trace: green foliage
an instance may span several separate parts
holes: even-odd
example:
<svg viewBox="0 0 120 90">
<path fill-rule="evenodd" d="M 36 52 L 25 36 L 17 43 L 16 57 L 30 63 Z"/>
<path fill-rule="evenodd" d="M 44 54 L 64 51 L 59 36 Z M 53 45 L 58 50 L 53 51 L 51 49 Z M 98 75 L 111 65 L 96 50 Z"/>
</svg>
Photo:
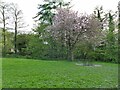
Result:
<svg viewBox="0 0 120 90">
<path fill-rule="evenodd" d="M 106 61 L 105 55 L 105 51 L 102 46 L 102 49 L 101 47 L 97 47 L 94 54 L 94 60 L 99 61 Z"/>
<path fill-rule="evenodd" d="M 102 28 L 100 29 L 102 29 L 104 34 L 105 36 L 104 41 L 103 39 L 104 44 L 101 46 L 97 46 L 97 49 L 95 51 L 95 59 L 97 60 L 111 62 L 117 63 L 118 61 L 118 41 L 117 34 L 115 34 L 119 32 L 115 31 L 116 27 L 115 28 L 116 22 L 115 24 L 115 19 L 117 15 L 115 11 L 114 14 L 112 11 L 106 12 L 104 12 L 102 7 L 100 8 L 96 8 L 96 9 L 94 13 L 99 20 L 103 23 L 107 25 L 108 29 L 104 30 L 103 29 L 106 27 Z"/>
<path fill-rule="evenodd" d="M 64 46 L 63 48 L 59 42 L 54 42 L 54 40 L 52 38 L 48 37 L 47 38 L 43 37 L 39 37 L 39 35 L 31 35 L 29 39 L 30 39 L 28 45 L 27 50 L 28 54 L 26 54 L 32 58 L 48 59 L 65 59 L 66 58 L 65 55 L 66 51 L 65 53 L 65 48 Z"/>
<path fill-rule="evenodd" d="M 19 54 L 24 56 L 26 53 L 26 49 L 28 45 L 29 39 L 29 34 L 21 34 L 17 35 L 17 42 L 16 43 L 18 51 Z"/>
<path fill-rule="evenodd" d="M 115 23 L 114 18 L 115 14 L 112 14 L 110 11 L 108 14 L 108 18 L 109 26 L 108 24 L 109 29 L 106 35 L 106 41 L 105 54 L 106 59 L 113 62 L 117 63 L 118 61 L 118 57 L 117 59 L 118 55 L 118 42 L 117 44 L 118 40 L 116 37 L 117 33 L 116 35 L 115 28 Z"/>
<path fill-rule="evenodd" d="M 96 64 L 102 65 L 101 67 L 97 67 L 81 66 L 75 64 L 75 62 L 59 61 L 48 61 L 29 59 L 25 59 L 7 58 L 3 58 L 3 78 L 2 76 L 3 82 L 3 88 L 117 88 L 118 86 L 118 66 L 117 64 L 107 63 L 101 63 L 99 62 L 94 64 Z"/>
<path fill-rule="evenodd" d="M 118 61 L 118 45 L 116 44 L 112 44 L 114 45 L 107 45 L 105 49 L 105 53 L 106 59 L 109 61 L 113 61 L 111 62 L 117 63 Z"/>
<path fill-rule="evenodd" d="M 76 48 L 75 52 L 74 50 L 75 56 L 75 57 L 81 61 L 84 61 L 82 62 L 86 65 L 92 65 L 92 63 L 95 58 L 95 54 L 94 47 L 91 47 L 93 46 L 89 43 L 85 42 L 81 42 Z"/>
<path fill-rule="evenodd" d="M 43 39 L 39 38 L 39 36 L 35 35 L 31 35 L 29 39 L 30 39 L 29 43 L 28 44 L 27 50 L 28 54 L 26 54 L 32 57 L 30 58 L 40 58 L 44 59 L 45 55 L 46 57 L 47 52 L 48 48 L 47 50 L 48 45 L 46 43 L 45 45 Z"/>
<path fill-rule="evenodd" d="M 54 40 L 51 36 L 51 39 L 50 37 L 48 41 L 49 45 L 49 51 L 48 52 L 49 58 L 56 59 L 67 59 L 67 50 L 65 46 L 60 43 L 61 42 Z"/>
<path fill-rule="evenodd" d="M 2 55 L 2 47 L 3 43 L 2 42 L 2 29 L 0 27 L 0 58 Z"/>
<path fill-rule="evenodd" d="M 20 57 L 24 58 L 47 59 L 45 60 L 52 59 L 67 59 L 67 56 L 70 56 L 70 53 L 67 51 L 69 50 L 67 45 L 66 44 L 66 37 L 68 36 L 63 37 L 61 36 L 64 36 L 65 32 L 58 32 L 61 34 L 60 37 L 57 35 L 54 36 L 56 37 L 52 37 L 52 35 L 49 30 L 46 30 L 46 26 L 47 28 L 51 23 L 52 25 L 52 19 L 55 14 L 56 13 L 52 11 L 59 7 L 61 8 L 67 6 L 69 6 L 70 3 L 59 2 L 49 1 L 43 4 L 39 5 L 39 7 L 40 13 L 39 11 L 36 17 L 39 17 L 40 24 L 33 30 L 36 33 L 34 34 L 21 34 L 17 35 L 17 45 L 18 55 L 12 54 L 11 55 L 11 49 L 15 50 L 14 49 L 14 33 L 13 33 L 6 31 L 6 45 L 4 50 L 3 47 L 3 40 L 0 43 L 1 48 L 2 46 L 2 55 L 5 51 L 7 53 L 7 57 L 16 57 L 20 58 Z M 115 26 L 115 20 L 114 15 L 115 17 L 116 13 L 113 14 L 111 11 L 107 13 L 103 11 L 103 9 L 101 6 L 100 8 L 96 8 L 94 13 L 97 19 L 98 17 L 99 21 L 105 24 L 106 24 L 107 21 L 108 27 L 107 25 L 108 29 L 104 30 L 103 31 L 103 35 L 104 33 L 105 37 L 103 41 L 103 45 L 95 45 L 96 42 L 99 41 L 98 38 L 92 39 L 91 35 L 88 33 L 89 34 L 87 39 L 80 40 L 80 41 L 77 45 L 72 45 L 70 44 L 73 49 L 73 46 L 74 46 L 75 50 L 71 50 L 74 55 L 75 59 L 84 60 L 85 60 L 88 62 L 90 62 L 94 60 L 99 61 L 112 62 L 117 63 L 118 61 L 118 36 L 117 38 L 118 32 L 115 31 L 116 27 Z M 71 38 L 67 41 L 73 42 L 74 38 L 75 40 L 76 34 L 71 40 Z M 97 35 L 97 34 L 94 34 L 92 35 L 96 37 L 100 35 Z M 103 24 L 101 29 L 104 29 Z M 69 26 L 72 31 L 72 29 L 69 25 L 68 28 Z M 65 27 L 68 25 L 65 24 L 63 25 L 66 25 Z M 4 34 L 0 35 L 3 36 Z M 106 22 L 104 21 L 105 19 L 106 21 Z M 57 27 L 56 27 L 57 29 L 59 28 Z M 2 39 L 4 38 L 0 37 Z M 12 52 L 13 54 L 14 52 L 14 51 Z M 72 25 L 75 23 L 71 24 Z M 2 29 L 1 32 L 2 34 Z"/>
<path fill-rule="evenodd" d="M 6 31 L 5 35 L 6 33 L 5 37 L 6 35 L 6 45 L 5 43 L 6 47 L 5 45 L 6 48 L 4 50 L 3 45 L 3 38 L 2 38 L 1 42 L 2 54 L 5 52 L 6 54 L 10 53 L 10 51 L 13 47 L 13 42 L 12 44 L 13 40 L 14 34 L 11 32 Z M 1 36 L 3 37 L 3 35 Z"/>
<path fill-rule="evenodd" d="M 38 8 L 40 10 L 34 18 L 37 18 L 38 16 L 38 20 L 39 20 L 43 23 L 47 23 L 52 24 L 52 19 L 55 14 L 55 12 L 54 11 L 58 8 L 63 6 L 67 6 L 71 3 L 70 2 L 66 3 L 62 2 L 50 1 L 46 2 L 43 3 L 45 4 L 40 4 Z"/>
<path fill-rule="evenodd" d="M 28 51 L 28 52 L 32 54 L 29 55 L 33 58 L 49 59 L 65 59 L 66 57 L 66 48 L 63 46 L 62 46 L 60 42 L 55 40 L 56 39 L 52 38 L 48 30 L 47 32 L 45 29 L 48 25 L 49 24 L 42 23 L 40 24 L 39 25 L 36 29 L 33 30 L 37 33 L 30 36 L 32 37 L 29 38 Z"/>
</svg>

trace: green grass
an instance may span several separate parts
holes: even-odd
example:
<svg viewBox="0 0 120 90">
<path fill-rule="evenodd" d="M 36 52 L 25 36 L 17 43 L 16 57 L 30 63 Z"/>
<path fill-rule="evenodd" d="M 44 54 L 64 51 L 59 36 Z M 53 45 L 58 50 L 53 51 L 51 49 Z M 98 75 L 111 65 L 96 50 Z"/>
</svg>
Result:
<svg viewBox="0 0 120 90">
<path fill-rule="evenodd" d="M 2 74 L 3 74 L 2 78 L 3 78 L 2 82 L 3 88 L 95 88 L 114 88 L 118 86 L 118 66 L 117 64 L 109 63 L 101 63 L 99 62 L 94 64 L 98 64 L 103 66 L 99 67 L 95 67 L 83 66 L 79 66 L 75 64 L 76 62 L 58 61 L 51 61 L 35 60 L 25 59 L 7 58 L 3 58 L 2 62 L 3 66 L 3 70 Z"/>
<path fill-rule="evenodd" d="M 2 87 L 2 58 L 0 58 L 0 90 Z"/>
</svg>

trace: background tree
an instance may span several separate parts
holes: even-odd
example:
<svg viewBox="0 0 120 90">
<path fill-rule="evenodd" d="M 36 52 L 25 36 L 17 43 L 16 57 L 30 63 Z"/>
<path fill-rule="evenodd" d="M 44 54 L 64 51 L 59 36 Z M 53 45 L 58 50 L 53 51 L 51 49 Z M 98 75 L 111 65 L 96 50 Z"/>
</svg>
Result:
<svg viewBox="0 0 120 90">
<path fill-rule="evenodd" d="M 44 4 L 40 4 L 38 8 L 40 10 L 34 18 L 37 18 L 38 16 L 38 21 L 39 19 L 42 24 L 43 22 L 46 23 L 52 24 L 52 19 L 55 14 L 55 12 L 56 8 L 64 6 L 62 7 L 64 7 L 69 5 L 70 3 L 71 2 L 65 3 L 62 1 L 57 1 L 53 0 L 51 1 L 47 0 L 49 1 L 45 1 Z"/>
<path fill-rule="evenodd" d="M 13 20 L 15 33 L 14 40 L 14 45 L 15 55 L 17 52 L 17 36 L 18 30 L 19 28 L 23 28 L 24 23 L 23 22 L 22 11 L 20 10 L 19 9 L 17 5 L 17 4 L 12 3 L 11 6 L 11 15 Z"/>
<path fill-rule="evenodd" d="M 103 30 L 105 28 L 106 20 L 106 14 L 103 10 L 103 9 L 102 5 L 101 7 L 96 7 L 94 11 L 94 13 L 96 17 L 97 19 L 98 17 L 98 19 L 101 23 L 101 29 Z"/>
<path fill-rule="evenodd" d="M 3 55 L 5 55 L 5 50 L 6 52 L 5 48 L 6 50 L 6 32 L 5 34 L 7 27 L 6 29 L 6 24 L 7 26 L 9 17 L 8 15 L 8 4 L 4 3 L 5 2 L 0 2 L 0 15 L 1 13 L 0 18 L 0 22 L 1 22 L 3 26 L 2 27 L 3 31 L 2 35 L 3 33 Z"/>
<path fill-rule="evenodd" d="M 116 13 L 111 13 L 113 12 L 109 11 L 108 16 L 108 29 L 106 35 L 106 53 L 105 54 L 107 59 L 112 60 L 110 61 L 115 61 L 117 56 L 116 57 L 117 53 L 116 51 L 117 47 L 116 42 L 117 42 L 116 35 L 117 30 L 116 32 L 115 29 L 116 31 L 115 24 Z"/>
<path fill-rule="evenodd" d="M 120 0 L 118 3 L 118 52 L 120 52 Z M 120 53 L 118 53 L 118 58 L 120 58 Z M 119 63 L 120 63 L 119 59 L 118 62 Z M 119 87 L 120 87 L 120 86 L 119 85 Z"/>
<path fill-rule="evenodd" d="M 116 62 L 116 59 L 117 55 L 116 57 L 117 53 L 116 55 L 117 51 L 117 37 L 116 39 L 117 33 L 116 29 L 115 25 L 116 26 L 115 22 L 117 14 L 116 12 L 112 12 L 111 10 L 108 12 L 103 11 L 103 7 L 97 8 L 99 7 L 97 7 L 94 12 L 94 13 L 97 19 L 98 18 L 102 24 L 102 28 L 101 29 L 104 34 L 104 39 L 101 43 L 101 47 L 100 45 L 96 50 L 96 53 L 97 57 L 100 57 L 98 56 L 102 57 L 101 59 L 99 58 L 97 59 L 101 60 L 108 61 L 106 60 Z"/>
</svg>

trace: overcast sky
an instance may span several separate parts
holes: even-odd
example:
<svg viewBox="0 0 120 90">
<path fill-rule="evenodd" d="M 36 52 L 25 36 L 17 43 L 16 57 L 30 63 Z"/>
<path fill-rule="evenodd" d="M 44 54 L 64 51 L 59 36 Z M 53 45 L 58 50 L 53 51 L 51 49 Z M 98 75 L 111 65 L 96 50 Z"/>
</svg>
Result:
<svg viewBox="0 0 120 90">
<path fill-rule="evenodd" d="M 117 9 L 118 1 L 120 1 L 120 0 L 76 0 L 72 0 L 71 5 L 73 5 L 73 9 L 80 12 L 81 13 L 85 13 L 89 14 L 92 13 L 96 6 L 100 6 L 102 5 L 104 10 L 107 11 L 111 10 L 116 11 L 117 11 Z M 19 9 L 20 9 L 22 10 L 24 15 L 24 19 L 27 25 L 28 24 L 29 24 L 28 29 L 30 30 L 33 26 L 34 20 L 31 18 L 35 16 L 38 11 L 37 6 L 38 8 L 38 4 L 41 4 L 43 0 L 1 0 L 5 2 L 10 2 L 17 3 L 19 5 Z M 71 1 L 69 0 L 63 0 L 66 1 Z"/>
</svg>

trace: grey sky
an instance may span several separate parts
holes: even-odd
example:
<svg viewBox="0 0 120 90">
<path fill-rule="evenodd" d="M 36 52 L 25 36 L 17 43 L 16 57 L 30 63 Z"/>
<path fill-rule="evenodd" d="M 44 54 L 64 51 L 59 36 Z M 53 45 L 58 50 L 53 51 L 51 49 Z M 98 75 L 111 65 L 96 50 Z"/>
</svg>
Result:
<svg viewBox="0 0 120 90">
<path fill-rule="evenodd" d="M 107 11 L 111 10 L 116 11 L 117 9 L 118 1 L 120 0 L 72 0 L 73 10 L 79 11 L 81 13 L 85 13 L 89 14 L 93 12 L 93 11 L 96 6 L 100 6 L 102 5 L 104 10 Z M 1 1 L 8 2 L 13 2 L 18 4 L 20 9 L 23 11 L 24 17 L 26 23 L 30 25 L 29 26 L 28 29 L 30 30 L 33 26 L 34 20 L 31 18 L 35 16 L 38 11 L 37 7 L 39 6 L 37 5 L 42 3 L 42 0 L 3 0 Z M 64 0 L 67 1 L 71 1 L 69 0 Z"/>
</svg>

